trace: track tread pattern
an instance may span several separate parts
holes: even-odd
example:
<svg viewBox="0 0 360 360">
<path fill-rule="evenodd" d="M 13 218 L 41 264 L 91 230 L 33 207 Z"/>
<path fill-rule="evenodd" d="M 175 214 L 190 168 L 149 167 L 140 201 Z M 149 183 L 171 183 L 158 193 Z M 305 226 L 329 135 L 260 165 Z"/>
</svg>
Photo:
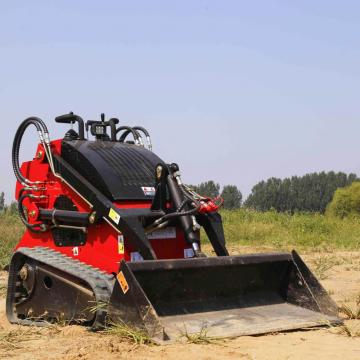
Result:
<svg viewBox="0 0 360 360">
<path fill-rule="evenodd" d="M 104 303 L 108 305 L 114 284 L 114 276 L 107 273 L 99 269 L 83 263 L 77 259 L 74 259 L 55 250 L 44 247 L 36 247 L 32 248 L 22 247 L 15 252 L 14 256 L 19 253 L 31 259 L 61 271 L 75 277 L 88 284 L 95 296 L 97 303 L 99 304 Z M 103 327 L 106 321 L 107 309 L 101 306 L 99 306 L 96 312 L 94 321 L 91 327 L 96 330 Z M 17 323 L 24 325 L 37 324 L 32 321 L 18 319 Z M 14 280 L 17 275 L 10 272 L 13 270 L 10 266 L 9 283 L 11 276 Z M 15 288 L 14 286 L 9 286 L 9 290 Z M 8 301 L 11 301 L 10 297 L 8 293 Z"/>
</svg>

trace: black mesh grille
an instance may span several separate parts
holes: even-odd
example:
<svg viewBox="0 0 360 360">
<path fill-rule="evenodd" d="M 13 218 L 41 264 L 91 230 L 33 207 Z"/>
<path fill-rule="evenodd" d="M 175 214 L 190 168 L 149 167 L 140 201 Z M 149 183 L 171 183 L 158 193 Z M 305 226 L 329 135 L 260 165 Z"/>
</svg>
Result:
<svg viewBox="0 0 360 360">
<path fill-rule="evenodd" d="M 99 191 L 108 197 L 112 196 L 101 175 L 93 165 L 89 159 L 81 153 L 77 147 L 72 146 L 73 143 L 78 144 L 80 141 L 72 142 L 64 141 L 62 147 L 62 158 L 66 161 L 72 166 L 93 185 L 96 186 Z"/>
<path fill-rule="evenodd" d="M 151 187 L 155 186 L 155 169 L 157 164 L 164 162 L 152 152 L 138 146 L 108 141 L 64 141 L 62 148 L 62 157 L 68 162 L 99 190 L 105 195 L 113 200 L 151 200 L 152 197 L 144 194 L 142 187 Z"/>
<path fill-rule="evenodd" d="M 113 147 L 111 148 L 99 145 L 95 143 L 88 147 L 94 149 L 97 153 L 113 170 L 116 175 L 121 178 L 123 186 L 147 186 L 143 183 L 145 182 L 154 186 L 154 177 L 156 164 L 151 163 L 148 158 L 143 155 L 140 150 L 131 146 Z"/>
</svg>

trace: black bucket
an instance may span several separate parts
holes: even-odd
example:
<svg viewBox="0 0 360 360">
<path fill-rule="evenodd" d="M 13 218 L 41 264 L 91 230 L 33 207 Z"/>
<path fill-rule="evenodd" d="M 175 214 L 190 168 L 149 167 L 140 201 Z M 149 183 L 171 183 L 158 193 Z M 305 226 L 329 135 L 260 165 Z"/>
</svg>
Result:
<svg viewBox="0 0 360 360">
<path fill-rule="evenodd" d="M 295 251 L 291 253 L 257 254 L 233 257 L 202 258 L 181 260 L 164 260 L 121 264 L 120 273 L 111 298 L 109 315 L 113 322 L 122 322 L 145 329 L 154 338 L 161 340 L 174 340 L 185 333 L 194 334 L 206 329 L 208 336 L 224 338 L 267 333 L 341 323 L 337 315 L 337 307 L 326 292 Z"/>
</svg>

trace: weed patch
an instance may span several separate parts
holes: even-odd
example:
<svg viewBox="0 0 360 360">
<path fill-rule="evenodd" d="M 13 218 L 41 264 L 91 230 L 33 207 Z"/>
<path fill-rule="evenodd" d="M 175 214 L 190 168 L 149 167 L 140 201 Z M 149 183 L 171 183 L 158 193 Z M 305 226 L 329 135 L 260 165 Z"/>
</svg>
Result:
<svg viewBox="0 0 360 360">
<path fill-rule="evenodd" d="M 111 335 L 115 336 L 121 339 L 132 343 L 138 345 L 155 345 L 155 343 L 146 332 L 145 330 L 139 328 L 133 327 L 121 322 L 122 323 L 109 323 L 107 328 L 103 332 L 104 334 Z"/>
<path fill-rule="evenodd" d="M 193 334 L 187 333 L 189 332 L 185 329 L 181 336 L 183 338 L 189 343 L 199 345 L 203 345 L 218 344 L 224 341 L 221 340 L 210 336 L 208 334 L 209 329 L 205 327 L 203 327 L 200 331 L 200 332 Z"/>
<path fill-rule="evenodd" d="M 20 349 L 25 347 L 25 342 L 34 340 L 35 339 L 41 338 L 42 333 L 42 329 L 36 328 L 20 328 L 10 331 L 0 331 L 0 348 L 4 351 L 12 351 L 16 349 Z"/>
<path fill-rule="evenodd" d="M 360 330 L 359 326 L 353 326 L 345 324 L 338 328 L 338 334 L 346 336 L 352 338 L 356 338 L 360 337 Z"/>
<path fill-rule="evenodd" d="M 324 280 L 328 278 L 329 276 L 328 272 L 337 264 L 333 257 L 329 256 L 324 256 L 317 258 L 314 262 L 314 270 L 315 274 L 320 280 Z"/>
</svg>

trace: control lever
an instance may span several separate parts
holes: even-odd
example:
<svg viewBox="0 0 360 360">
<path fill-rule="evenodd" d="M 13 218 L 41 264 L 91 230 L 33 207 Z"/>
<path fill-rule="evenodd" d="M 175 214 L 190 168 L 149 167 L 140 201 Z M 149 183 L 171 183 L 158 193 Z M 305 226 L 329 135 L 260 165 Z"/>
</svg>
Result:
<svg viewBox="0 0 360 360">
<path fill-rule="evenodd" d="M 55 122 L 60 123 L 70 124 L 74 124 L 76 121 L 78 124 L 78 128 L 79 140 L 84 140 L 84 122 L 82 118 L 72 112 L 68 113 L 70 114 L 66 114 L 58 116 L 55 118 Z"/>
</svg>

